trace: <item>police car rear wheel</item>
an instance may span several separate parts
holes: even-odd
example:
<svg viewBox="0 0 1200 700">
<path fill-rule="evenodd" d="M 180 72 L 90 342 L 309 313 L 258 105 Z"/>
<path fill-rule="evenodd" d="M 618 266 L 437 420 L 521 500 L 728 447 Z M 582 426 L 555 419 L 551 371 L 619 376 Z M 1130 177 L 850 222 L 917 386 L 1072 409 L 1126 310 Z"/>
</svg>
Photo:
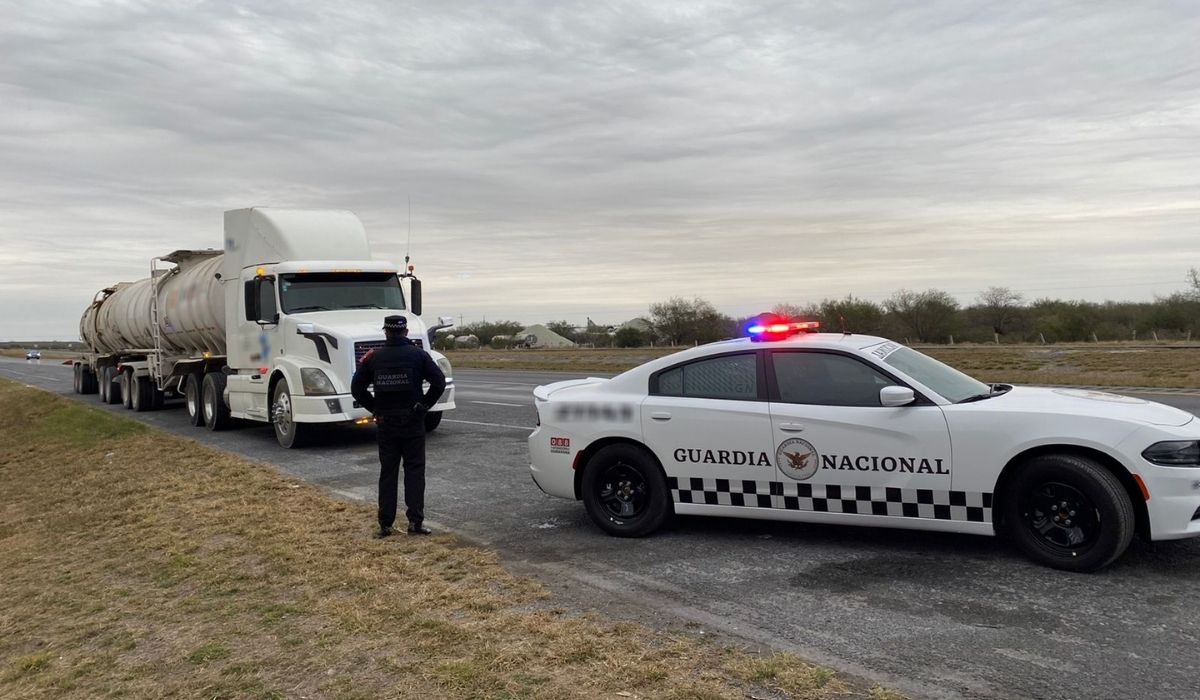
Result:
<svg viewBox="0 0 1200 700">
<path fill-rule="evenodd" d="M 438 428 L 442 418 L 442 412 L 428 412 L 424 417 L 424 424 L 426 433 L 432 432 Z"/>
<path fill-rule="evenodd" d="M 1033 560 L 1053 568 L 1083 572 L 1095 571 L 1109 564 L 1125 552 L 1134 534 L 1135 518 L 1130 498 L 1119 481 L 1112 473 L 1093 461 L 1072 455 L 1046 455 L 1032 459 L 1017 473 L 1006 496 L 1003 508 L 1009 531 L 1018 547 Z"/>
<path fill-rule="evenodd" d="M 645 451 L 632 445 L 618 444 L 602 448 L 587 462 L 581 484 L 582 497 L 589 515 L 597 525 L 611 535 L 627 537 L 641 537 L 652 533 L 661 527 L 671 512 L 666 480 L 657 465 Z"/>
</svg>

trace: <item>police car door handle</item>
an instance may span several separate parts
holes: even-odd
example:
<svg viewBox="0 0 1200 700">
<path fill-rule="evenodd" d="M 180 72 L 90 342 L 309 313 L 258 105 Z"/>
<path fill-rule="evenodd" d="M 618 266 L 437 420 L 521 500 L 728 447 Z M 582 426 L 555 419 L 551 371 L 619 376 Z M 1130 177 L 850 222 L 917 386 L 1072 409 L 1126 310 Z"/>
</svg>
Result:
<svg viewBox="0 0 1200 700">
<path fill-rule="evenodd" d="M 802 424 L 794 423 L 782 423 L 779 427 L 781 431 L 788 432 L 800 432 L 804 430 L 804 426 Z"/>
<path fill-rule="evenodd" d="M 651 419 L 658 421 L 667 421 L 671 419 L 671 413 L 667 412 L 660 411 L 651 413 Z"/>
</svg>

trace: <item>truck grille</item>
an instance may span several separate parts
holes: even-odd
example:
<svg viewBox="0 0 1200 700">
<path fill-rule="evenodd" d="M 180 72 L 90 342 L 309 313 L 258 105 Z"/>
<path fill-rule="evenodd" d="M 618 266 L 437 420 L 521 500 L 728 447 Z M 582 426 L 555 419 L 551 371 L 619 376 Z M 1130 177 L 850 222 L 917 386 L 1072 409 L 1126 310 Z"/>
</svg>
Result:
<svg viewBox="0 0 1200 700">
<path fill-rule="evenodd" d="M 385 341 L 379 340 L 377 341 L 363 341 L 355 343 L 355 365 L 361 362 L 362 358 L 368 351 L 385 346 Z M 418 347 L 423 348 L 423 343 L 421 339 L 412 339 L 412 342 Z"/>
</svg>

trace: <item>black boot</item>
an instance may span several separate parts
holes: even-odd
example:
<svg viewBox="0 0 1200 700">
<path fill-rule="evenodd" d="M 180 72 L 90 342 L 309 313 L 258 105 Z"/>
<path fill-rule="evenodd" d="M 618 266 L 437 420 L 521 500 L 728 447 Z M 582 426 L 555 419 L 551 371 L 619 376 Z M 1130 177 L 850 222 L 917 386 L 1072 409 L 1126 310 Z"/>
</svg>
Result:
<svg viewBox="0 0 1200 700">
<path fill-rule="evenodd" d="M 410 522 L 407 531 L 408 535 L 429 535 L 432 531 L 419 522 Z"/>
<path fill-rule="evenodd" d="M 389 526 L 381 526 L 375 535 L 376 538 L 380 539 L 385 538 L 391 536 L 394 532 L 393 528 Z"/>
</svg>

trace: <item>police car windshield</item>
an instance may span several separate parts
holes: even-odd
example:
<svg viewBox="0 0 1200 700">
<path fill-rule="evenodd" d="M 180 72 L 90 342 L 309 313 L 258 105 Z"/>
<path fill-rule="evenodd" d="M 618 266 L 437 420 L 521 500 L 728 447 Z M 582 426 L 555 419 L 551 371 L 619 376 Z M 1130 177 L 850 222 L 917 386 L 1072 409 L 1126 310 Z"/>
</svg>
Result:
<svg viewBox="0 0 1200 700">
<path fill-rule="evenodd" d="M 956 403 L 964 399 L 990 392 L 991 387 L 926 355 L 906 347 L 900 347 L 883 358 L 884 363 L 900 371 L 934 391 L 952 403 Z"/>
<path fill-rule="evenodd" d="M 353 309 L 378 309 L 405 310 L 404 298 L 397 275 L 393 273 L 365 273 L 302 273 L 281 275 L 280 297 L 283 313 L 302 313 L 314 311 Z"/>
</svg>

